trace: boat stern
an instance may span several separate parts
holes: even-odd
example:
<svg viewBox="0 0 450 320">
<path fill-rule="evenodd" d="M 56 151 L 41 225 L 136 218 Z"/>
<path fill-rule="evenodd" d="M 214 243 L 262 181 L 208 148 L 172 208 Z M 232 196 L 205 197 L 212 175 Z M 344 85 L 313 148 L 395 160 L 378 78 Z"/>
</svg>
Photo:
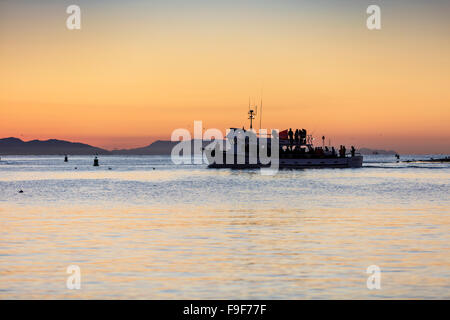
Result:
<svg viewBox="0 0 450 320">
<path fill-rule="evenodd" d="M 363 157 L 362 155 L 358 155 L 358 156 L 349 157 L 348 160 L 348 167 L 354 168 L 358 168 L 362 167 L 363 161 Z"/>
</svg>

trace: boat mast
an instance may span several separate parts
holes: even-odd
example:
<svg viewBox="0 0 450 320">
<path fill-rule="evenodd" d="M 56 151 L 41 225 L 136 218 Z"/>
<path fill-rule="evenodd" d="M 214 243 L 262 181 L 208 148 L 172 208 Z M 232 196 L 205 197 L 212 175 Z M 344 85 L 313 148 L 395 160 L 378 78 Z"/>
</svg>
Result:
<svg viewBox="0 0 450 320">
<path fill-rule="evenodd" d="M 263 107 L 262 100 L 262 95 L 261 97 L 260 108 L 259 120 L 260 120 L 259 126 L 259 130 L 261 133 L 262 121 L 262 105 Z"/>
<path fill-rule="evenodd" d="M 250 123 L 250 130 L 254 129 L 253 128 L 252 123 L 253 125 L 253 121 L 256 117 L 257 113 L 257 106 L 254 107 L 254 110 L 251 106 L 250 96 L 249 98 L 249 112 L 248 112 Z"/>
<path fill-rule="evenodd" d="M 252 130 L 252 122 L 254 118 L 255 120 L 256 112 L 256 111 L 250 108 L 249 113 L 248 111 L 249 117 L 248 119 L 250 120 L 250 130 Z"/>
</svg>

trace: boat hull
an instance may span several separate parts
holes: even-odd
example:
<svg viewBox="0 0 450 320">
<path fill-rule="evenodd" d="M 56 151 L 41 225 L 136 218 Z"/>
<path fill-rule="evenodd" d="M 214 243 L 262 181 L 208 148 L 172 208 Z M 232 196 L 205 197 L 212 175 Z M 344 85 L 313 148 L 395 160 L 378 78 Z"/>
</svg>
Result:
<svg viewBox="0 0 450 320">
<path fill-rule="evenodd" d="M 355 156 L 353 157 L 329 158 L 311 158 L 297 159 L 293 158 L 279 159 L 279 169 L 293 169 L 316 168 L 358 168 L 362 167 L 363 161 L 363 156 Z M 213 162 L 208 165 L 209 168 L 214 168 L 221 169 L 219 168 L 240 169 L 256 169 L 264 167 L 268 167 L 271 165 L 264 165 L 260 163 L 252 164 L 249 163 L 248 158 L 246 163 L 242 164 L 234 163 L 225 163 L 221 164 Z"/>
</svg>

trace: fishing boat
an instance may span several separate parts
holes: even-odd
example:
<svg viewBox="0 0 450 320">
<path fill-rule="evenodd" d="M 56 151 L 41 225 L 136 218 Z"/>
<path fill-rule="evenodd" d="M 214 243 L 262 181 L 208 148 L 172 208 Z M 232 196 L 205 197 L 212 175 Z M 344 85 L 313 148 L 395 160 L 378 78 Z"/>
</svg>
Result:
<svg viewBox="0 0 450 320">
<path fill-rule="evenodd" d="M 356 152 L 355 148 L 352 146 L 349 153 L 344 146 L 340 146 L 338 151 L 334 147 L 325 145 L 325 137 L 322 137 L 322 146 L 318 147 L 313 144 L 313 137 L 307 133 L 306 129 L 296 129 L 295 133 L 291 128 L 280 132 L 273 131 L 270 136 L 258 136 L 253 129 L 253 121 L 255 118 L 255 109 L 249 108 L 250 130 L 244 129 L 230 128 L 226 138 L 228 142 L 228 148 L 219 148 L 215 145 L 205 152 L 209 168 L 250 169 L 254 169 L 273 166 L 272 161 L 276 161 L 279 169 L 329 168 L 357 168 L 362 167 L 363 161 L 363 156 Z M 272 152 L 278 152 L 278 157 L 272 157 Z M 269 162 L 266 159 L 271 158 Z"/>
</svg>

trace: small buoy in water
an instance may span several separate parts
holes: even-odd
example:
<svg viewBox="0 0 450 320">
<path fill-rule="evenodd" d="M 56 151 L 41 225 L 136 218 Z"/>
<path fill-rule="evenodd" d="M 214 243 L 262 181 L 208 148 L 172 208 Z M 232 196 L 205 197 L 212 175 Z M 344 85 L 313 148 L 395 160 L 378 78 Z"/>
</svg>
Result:
<svg viewBox="0 0 450 320">
<path fill-rule="evenodd" d="M 69 156 L 65 155 L 64 162 L 68 162 L 68 157 Z"/>
<path fill-rule="evenodd" d="M 93 166 L 99 166 L 99 161 L 97 157 L 97 155 L 94 159 L 94 163 Z"/>
<path fill-rule="evenodd" d="M 108 170 L 112 170 L 111 166 L 110 168 L 109 166 Z"/>
<path fill-rule="evenodd" d="M 19 190 L 19 193 L 24 193 L 24 191 L 23 190 Z"/>
<path fill-rule="evenodd" d="M 155 170 L 154 166 L 153 169 L 154 170 Z"/>
<path fill-rule="evenodd" d="M 77 167 L 73 168 L 76 170 L 77 170 Z"/>
</svg>

